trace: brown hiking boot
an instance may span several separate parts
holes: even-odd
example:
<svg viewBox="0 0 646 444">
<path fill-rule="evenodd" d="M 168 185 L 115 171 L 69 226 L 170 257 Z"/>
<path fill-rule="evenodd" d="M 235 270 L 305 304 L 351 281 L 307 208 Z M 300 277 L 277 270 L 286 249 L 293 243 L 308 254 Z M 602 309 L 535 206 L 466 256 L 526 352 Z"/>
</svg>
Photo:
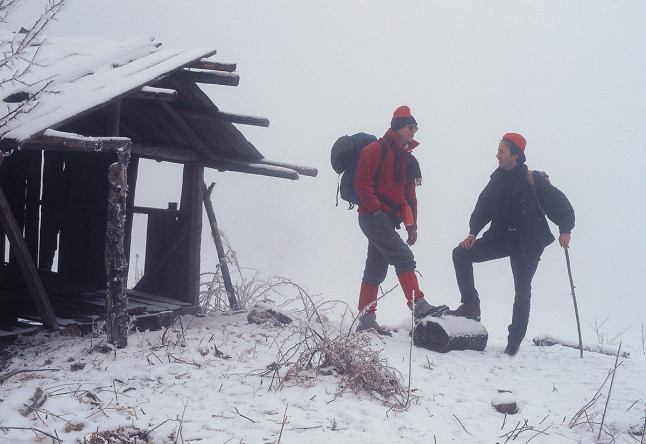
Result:
<svg viewBox="0 0 646 444">
<path fill-rule="evenodd" d="M 481 319 L 481 313 L 480 309 L 479 302 L 467 302 L 462 304 L 455 310 L 450 310 L 445 314 L 452 316 L 464 317 L 465 318 L 477 321 L 479 322 Z"/>
<path fill-rule="evenodd" d="M 357 332 L 366 330 L 373 329 L 379 334 L 385 336 L 392 336 L 390 330 L 378 324 L 376 320 L 376 313 L 367 313 L 360 316 L 358 320 L 359 322 L 356 329 Z"/>
</svg>

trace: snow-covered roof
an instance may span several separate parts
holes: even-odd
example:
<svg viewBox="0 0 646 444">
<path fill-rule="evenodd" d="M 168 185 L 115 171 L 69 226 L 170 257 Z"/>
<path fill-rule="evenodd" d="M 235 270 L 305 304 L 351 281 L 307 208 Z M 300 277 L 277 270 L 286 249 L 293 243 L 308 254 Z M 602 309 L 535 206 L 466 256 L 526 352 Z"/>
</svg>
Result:
<svg viewBox="0 0 646 444">
<path fill-rule="evenodd" d="M 18 57 L 10 57 L 22 40 L 19 34 L 0 33 L 5 63 L 0 63 L 0 129 L 0 148 L 5 150 L 26 148 L 48 129 L 71 132 L 90 137 L 120 136 L 132 139 L 132 152 L 143 157 L 182 163 L 196 163 L 223 170 L 233 170 L 295 178 L 301 173 L 315 175 L 315 170 L 267 160 L 238 130 L 231 122 L 268 126 L 267 119 L 222 113 L 197 84 L 210 83 L 235 86 L 239 82 L 234 65 L 217 63 L 207 60 L 217 51 L 203 48 L 186 50 L 165 49 L 151 36 L 140 36 L 122 41 L 86 37 L 52 36 L 30 42 L 21 49 Z M 118 135 L 106 122 L 118 120 Z"/>
</svg>

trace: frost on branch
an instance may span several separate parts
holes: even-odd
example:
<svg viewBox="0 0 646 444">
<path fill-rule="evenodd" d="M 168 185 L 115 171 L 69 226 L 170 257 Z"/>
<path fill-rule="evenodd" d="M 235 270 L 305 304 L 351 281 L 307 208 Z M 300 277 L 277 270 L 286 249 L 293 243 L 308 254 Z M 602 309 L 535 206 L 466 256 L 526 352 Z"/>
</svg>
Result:
<svg viewBox="0 0 646 444">
<path fill-rule="evenodd" d="M 51 83 L 51 79 L 41 79 L 35 83 L 29 79 L 29 74 L 38 64 L 38 58 L 40 47 L 44 40 L 43 31 L 48 24 L 63 7 L 64 0 L 50 0 L 44 12 L 29 29 L 21 28 L 19 32 L 12 33 L 8 32 L 0 32 L 0 96 L 3 101 L 0 110 L 0 128 L 19 115 L 28 112 L 38 105 L 39 97 L 43 94 L 47 87 Z M 7 23 L 12 13 L 20 6 L 19 2 L 12 0 L 0 0 L 0 23 Z"/>
</svg>

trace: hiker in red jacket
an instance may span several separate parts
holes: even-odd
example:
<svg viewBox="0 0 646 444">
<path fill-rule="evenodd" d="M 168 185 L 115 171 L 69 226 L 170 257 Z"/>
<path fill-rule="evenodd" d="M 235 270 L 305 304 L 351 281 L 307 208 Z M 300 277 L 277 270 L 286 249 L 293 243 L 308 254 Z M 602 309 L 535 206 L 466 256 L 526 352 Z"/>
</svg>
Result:
<svg viewBox="0 0 646 444">
<path fill-rule="evenodd" d="M 417 201 L 415 187 L 421 183 L 420 165 L 410 152 L 420 144 L 413 139 L 418 128 L 408 106 L 401 106 L 394 111 L 390 128 L 383 138 L 365 147 L 360 153 L 354 183 L 355 189 L 359 197 L 358 216 L 360 228 L 368 239 L 368 253 L 360 293 L 358 306 L 360 313 L 357 331 L 373 328 L 381 334 L 391 334 L 376 322 L 377 299 L 379 286 L 385 279 L 389 264 L 394 266 L 408 305 L 418 320 L 428 315 L 439 316 L 449 309 L 445 306 L 435 307 L 428 303 L 419 287 L 415 271 L 416 264 L 410 247 L 417 241 Z M 405 243 L 396 230 L 404 222 L 408 237 Z M 386 144 L 386 155 L 383 160 L 381 142 Z"/>
</svg>

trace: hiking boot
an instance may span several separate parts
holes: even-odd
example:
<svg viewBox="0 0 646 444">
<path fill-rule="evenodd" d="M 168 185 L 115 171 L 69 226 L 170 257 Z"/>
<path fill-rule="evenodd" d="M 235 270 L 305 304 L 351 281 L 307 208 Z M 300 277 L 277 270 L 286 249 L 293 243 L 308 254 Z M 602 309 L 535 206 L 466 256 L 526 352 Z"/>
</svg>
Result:
<svg viewBox="0 0 646 444">
<path fill-rule="evenodd" d="M 448 315 L 462 317 L 480 322 L 481 318 L 481 314 L 479 302 L 467 302 L 462 304 L 455 310 L 449 310 L 446 314 Z"/>
<path fill-rule="evenodd" d="M 414 307 L 415 319 L 418 320 L 428 316 L 438 317 L 444 315 L 449 309 L 447 305 L 434 306 L 430 304 L 423 297 L 417 299 L 414 303 Z M 413 306 L 409 304 L 409 308 L 413 311 Z"/>
<path fill-rule="evenodd" d="M 509 342 L 506 347 L 504 351 L 504 353 L 512 357 L 516 355 L 518 353 L 519 349 L 519 344 L 517 344 Z"/>
<path fill-rule="evenodd" d="M 386 336 L 392 336 L 392 333 L 386 328 L 379 325 L 376 320 L 376 313 L 367 313 L 359 316 L 359 322 L 356 329 L 357 332 L 372 329 L 374 329 L 378 334 Z"/>
</svg>

